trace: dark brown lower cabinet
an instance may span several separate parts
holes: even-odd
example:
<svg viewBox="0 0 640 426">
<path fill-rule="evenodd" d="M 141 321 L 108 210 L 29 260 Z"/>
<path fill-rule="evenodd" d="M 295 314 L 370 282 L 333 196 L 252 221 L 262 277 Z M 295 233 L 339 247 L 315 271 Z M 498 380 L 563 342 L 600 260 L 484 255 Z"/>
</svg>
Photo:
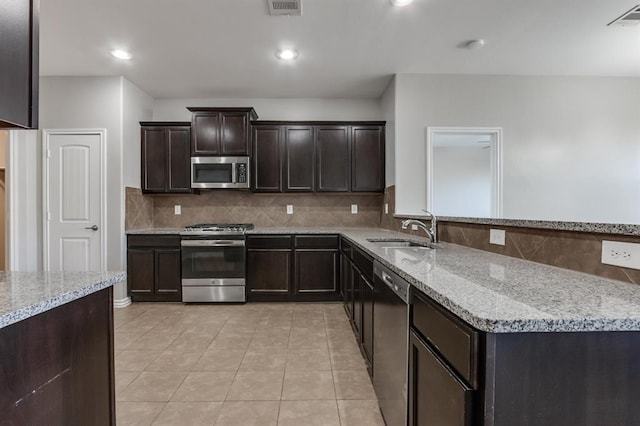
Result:
<svg viewBox="0 0 640 426">
<path fill-rule="evenodd" d="M 181 264 L 180 237 L 176 235 L 128 235 L 127 274 L 128 293 L 133 301 L 169 301 L 178 302 L 182 300 L 181 287 Z"/>
<path fill-rule="evenodd" d="M 248 235 L 246 240 L 247 250 L 247 267 L 246 288 L 248 301 L 340 301 L 339 262 L 338 235 Z"/>
<path fill-rule="evenodd" d="M 472 389 L 457 377 L 455 373 L 440 358 L 429 345 L 422 340 L 415 332 L 410 331 L 409 363 L 410 374 L 409 381 L 409 424 L 413 426 L 467 426 L 472 424 Z"/>
<path fill-rule="evenodd" d="M 115 396 L 113 332 L 113 291 L 110 287 L 0 329 L 0 425 L 115 425 Z"/>
<path fill-rule="evenodd" d="M 352 322 L 353 318 L 353 275 L 351 262 L 347 254 L 341 252 L 341 260 L 340 265 L 341 275 L 340 284 L 344 306 L 348 317 Z"/>
<path fill-rule="evenodd" d="M 290 296 L 292 288 L 291 283 L 291 269 L 292 249 L 249 249 L 247 252 L 247 284 L 246 288 L 248 301 L 267 300 L 271 299 L 282 301 L 288 300 Z"/>
<path fill-rule="evenodd" d="M 325 301 L 338 300 L 339 296 L 338 269 L 338 251 L 334 249 L 295 249 L 295 278 L 297 299 L 302 301 L 321 300 Z"/>
<path fill-rule="evenodd" d="M 367 278 L 360 274 L 361 287 L 362 319 L 361 333 L 362 337 L 362 348 L 370 375 L 372 374 L 373 362 L 373 343 L 374 335 L 373 328 L 374 292 L 374 288 L 372 283 Z"/>
</svg>

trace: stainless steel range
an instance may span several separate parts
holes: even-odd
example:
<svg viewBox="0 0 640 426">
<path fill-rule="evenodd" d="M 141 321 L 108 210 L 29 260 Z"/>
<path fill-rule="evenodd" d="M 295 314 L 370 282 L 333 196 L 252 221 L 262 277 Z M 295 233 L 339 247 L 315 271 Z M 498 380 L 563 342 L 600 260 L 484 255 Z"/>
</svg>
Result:
<svg viewBox="0 0 640 426">
<path fill-rule="evenodd" d="M 245 231 L 253 228 L 253 224 L 197 224 L 186 227 L 181 233 L 182 283 L 182 302 L 245 302 Z"/>
</svg>

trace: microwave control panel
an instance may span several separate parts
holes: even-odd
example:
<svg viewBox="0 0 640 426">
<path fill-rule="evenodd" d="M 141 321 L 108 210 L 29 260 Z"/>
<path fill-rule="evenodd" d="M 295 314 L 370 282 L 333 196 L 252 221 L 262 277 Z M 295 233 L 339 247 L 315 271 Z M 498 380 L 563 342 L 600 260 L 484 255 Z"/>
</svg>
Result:
<svg viewBox="0 0 640 426">
<path fill-rule="evenodd" d="M 237 179 L 238 183 L 246 183 L 247 181 L 247 164 L 245 163 L 238 163 L 237 166 Z"/>
</svg>

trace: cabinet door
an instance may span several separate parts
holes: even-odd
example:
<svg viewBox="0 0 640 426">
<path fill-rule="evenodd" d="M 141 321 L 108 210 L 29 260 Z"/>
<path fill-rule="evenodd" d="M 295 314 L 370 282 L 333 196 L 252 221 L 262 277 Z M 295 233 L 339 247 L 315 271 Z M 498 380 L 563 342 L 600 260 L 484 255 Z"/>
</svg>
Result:
<svg viewBox="0 0 640 426">
<path fill-rule="evenodd" d="M 167 179 L 168 171 L 167 148 L 167 133 L 165 128 L 141 128 L 141 145 L 142 192 L 166 192 L 168 185 Z"/>
<path fill-rule="evenodd" d="M 374 289 L 373 284 L 368 281 L 365 277 L 361 275 L 360 279 L 362 283 L 361 287 L 362 291 L 362 327 L 361 331 L 362 337 L 362 344 L 369 369 L 370 375 L 372 370 L 371 367 L 374 361 L 373 358 L 373 342 L 374 336 L 373 331 Z"/>
<path fill-rule="evenodd" d="M 220 139 L 221 117 L 220 112 L 210 111 L 205 112 L 196 112 L 192 114 L 191 154 L 192 155 L 221 155 Z"/>
<path fill-rule="evenodd" d="M 284 173 L 285 191 L 292 192 L 314 192 L 315 163 L 314 134 L 312 126 L 286 126 L 284 130 L 285 152 L 285 168 Z"/>
<path fill-rule="evenodd" d="M 249 155 L 249 137 L 248 114 L 235 112 L 222 112 L 220 115 L 220 142 L 221 154 L 232 156 L 240 155 L 244 156 Z"/>
<path fill-rule="evenodd" d="M 352 185 L 351 190 L 355 192 L 378 192 L 384 190 L 384 128 L 377 126 L 353 126 L 351 134 L 352 138 L 351 142 L 352 146 Z"/>
<path fill-rule="evenodd" d="M 155 269 L 155 289 L 154 287 L 155 294 L 159 296 L 159 300 L 170 301 L 181 301 L 181 254 L 180 249 L 157 249 L 154 251 Z"/>
<path fill-rule="evenodd" d="M 253 190 L 256 192 L 282 192 L 282 155 L 281 126 L 254 126 L 252 138 L 253 144 L 252 149 L 253 181 Z"/>
<path fill-rule="evenodd" d="M 470 426 L 472 421 L 472 390 L 456 376 L 452 370 L 448 368 L 435 352 L 411 330 L 410 335 L 409 362 L 409 426 Z"/>
<path fill-rule="evenodd" d="M 352 320 L 352 281 L 353 283 L 351 264 L 350 260 L 346 254 L 342 253 L 341 256 L 341 273 L 340 286 L 343 298 L 343 302 L 347 312 L 349 319 Z"/>
<path fill-rule="evenodd" d="M 247 297 L 248 301 L 256 300 L 288 300 L 292 292 L 291 279 L 291 263 L 292 251 L 287 249 L 279 250 L 253 250 L 251 249 L 247 251 Z"/>
<path fill-rule="evenodd" d="M 355 266 L 352 266 L 353 280 L 353 323 L 357 336 L 356 336 L 359 342 L 362 342 L 362 315 L 363 309 L 362 293 L 363 295 L 361 274 Z"/>
<path fill-rule="evenodd" d="M 167 128 L 168 136 L 168 181 L 167 192 L 191 193 L 190 157 L 190 128 Z"/>
<path fill-rule="evenodd" d="M 349 126 L 318 126 L 316 129 L 316 146 L 317 170 L 316 191 L 321 192 L 344 192 L 350 190 L 350 177 L 351 163 L 349 136 Z"/>
<path fill-rule="evenodd" d="M 338 300 L 339 296 L 338 275 L 338 250 L 303 249 L 296 249 L 295 254 L 295 277 L 297 300 Z"/>
<path fill-rule="evenodd" d="M 14 0 L 12 1 L 3 1 L 0 10 L 0 77 L 0 128 L 7 127 L 38 128 L 38 81 L 39 77 L 38 56 L 39 33 L 38 28 L 38 1 L 32 0 Z"/>
<path fill-rule="evenodd" d="M 135 299 L 135 295 L 152 295 L 154 292 L 154 249 L 128 249 L 127 260 L 127 275 L 128 293 Z"/>
</svg>

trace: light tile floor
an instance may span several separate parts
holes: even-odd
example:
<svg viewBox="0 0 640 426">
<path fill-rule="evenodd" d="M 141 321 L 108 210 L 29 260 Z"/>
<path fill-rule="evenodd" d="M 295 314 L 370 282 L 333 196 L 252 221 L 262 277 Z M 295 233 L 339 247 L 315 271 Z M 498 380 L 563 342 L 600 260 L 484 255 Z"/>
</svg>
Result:
<svg viewBox="0 0 640 426">
<path fill-rule="evenodd" d="M 292 304 L 198 305 L 137 303 L 115 311 L 115 353 L 117 426 L 134 425 L 282 425 L 305 426 L 319 425 L 366 426 L 384 425 L 364 362 L 341 304 Z"/>
</svg>

